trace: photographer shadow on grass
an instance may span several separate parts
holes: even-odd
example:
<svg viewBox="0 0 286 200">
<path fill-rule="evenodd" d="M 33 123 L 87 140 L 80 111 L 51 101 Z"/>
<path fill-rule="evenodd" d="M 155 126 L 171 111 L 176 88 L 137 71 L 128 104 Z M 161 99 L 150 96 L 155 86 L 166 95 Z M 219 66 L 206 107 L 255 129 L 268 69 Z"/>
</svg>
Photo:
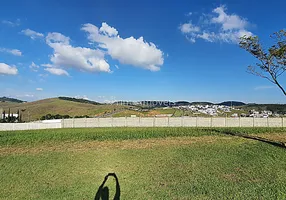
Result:
<svg viewBox="0 0 286 200">
<path fill-rule="evenodd" d="M 94 200 L 109 200 L 109 189 L 106 185 L 104 188 L 104 185 L 110 176 L 114 177 L 116 182 L 116 190 L 113 200 L 120 200 L 120 187 L 119 183 L 118 178 L 115 173 L 109 173 L 109 174 L 105 176 L 104 180 L 98 189 L 96 195 L 95 194 Z"/>
</svg>

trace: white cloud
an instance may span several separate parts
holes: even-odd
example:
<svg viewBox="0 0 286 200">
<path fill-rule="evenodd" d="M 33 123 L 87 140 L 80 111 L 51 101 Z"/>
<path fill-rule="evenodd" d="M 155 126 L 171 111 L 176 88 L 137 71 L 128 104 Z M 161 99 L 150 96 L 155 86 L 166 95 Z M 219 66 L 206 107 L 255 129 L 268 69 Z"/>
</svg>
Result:
<svg viewBox="0 0 286 200">
<path fill-rule="evenodd" d="M 186 24 L 181 24 L 179 27 L 179 29 L 182 31 L 180 32 L 187 34 L 185 33 L 198 32 L 200 31 L 200 28 L 196 26 L 192 25 L 192 23 L 184 23 Z"/>
<path fill-rule="evenodd" d="M 68 45 L 70 41 L 70 38 L 63 35 L 60 33 L 54 32 L 52 33 L 48 33 L 47 37 L 46 35 L 46 40 L 47 44 L 58 43 L 64 44 Z"/>
<path fill-rule="evenodd" d="M 4 48 L 0 48 L 0 52 L 4 52 L 9 53 L 16 56 L 22 56 L 22 52 L 20 50 L 16 49 L 10 49 Z"/>
<path fill-rule="evenodd" d="M 29 37 L 34 40 L 34 39 L 39 38 L 45 37 L 44 36 L 44 34 L 34 31 L 30 29 L 24 29 L 26 30 L 22 30 L 21 33 Z"/>
<path fill-rule="evenodd" d="M 16 49 L 12 49 L 11 51 L 10 49 L 10 53 L 16 56 L 22 56 L 22 52 L 20 50 Z"/>
<path fill-rule="evenodd" d="M 76 95 L 75 97 L 74 95 L 74 98 L 87 100 L 91 100 L 86 96 L 88 95 L 82 95 L 84 96 L 80 95 Z"/>
<path fill-rule="evenodd" d="M 238 15 L 234 14 L 227 14 L 226 11 L 227 10 L 226 6 L 221 6 L 213 9 L 212 13 L 208 14 L 203 14 L 200 18 L 199 22 L 200 26 L 197 26 L 190 23 L 187 23 L 180 26 L 180 29 L 183 34 L 186 35 L 187 39 L 193 43 L 198 39 L 202 39 L 209 42 L 218 42 L 235 43 L 239 42 L 240 37 L 245 36 L 250 36 L 254 34 L 247 30 L 249 23 L 246 19 Z"/>
<path fill-rule="evenodd" d="M 109 64 L 104 60 L 104 54 L 101 50 L 82 47 L 73 47 L 70 43 L 70 38 L 63 35 L 59 33 L 49 33 L 46 38 L 47 44 L 54 50 L 53 54 L 50 59 L 53 64 L 44 64 L 43 66 L 47 67 L 62 68 L 64 67 L 69 68 L 74 68 L 78 69 L 82 71 L 93 72 L 111 72 Z M 60 71 L 54 70 L 54 72 L 58 73 Z"/>
<path fill-rule="evenodd" d="M 41 64 L 41 66 L 45 67 L 49 67 L 50 68 L 51 67 L 55 67 L 51 64 Z"/>
<path fill-rule="evenodd" d="M 115 28 L 111 27 L 106 23 L 102 23 L 102 26 L 99 30 L 100 32 L 107 35 L 111 37 L 113 36 L 117 36 L 118 34 L 118 32 Z"/>
<path fill-rule="evenodd" d="M 43 91 L 43 88 L 36 88 L 36 91 Z"/>
<path fill-rule="evenodd" d="M 18 74 L 18 71 L 16 67 L 14 65 L 13 67 L 8 65 L 4 63 L 0 63 L 0 74 L 9 75 L 14 75 Z"/>
<path fill-rule="evenodd" d="M 43 70 L 47 71 L 52 74 L 60 76 L 65 75 L 65 76 L 69 76 L 69 73 L 66 71 L 62 69 L 58 68 L 46 68 Z"/>
<path fill-rule="evenodd" d="M 18 19 L 14 22 L 7 20 L 2 20 L 1 22 L 4 24 L 8 25 L 12 27 L 19 26 L 20 24 L 20 20 Z"/>
<path fill-rule="evenodd" d="M 195 43 L 196 41 L 197 40 L 193 37 L 190 37 L 186 36 L 187 40 L 191 42 L 191 43 Z"/>
<path fill-rule="evenodd" d="M 37 72 L 39 68 L 38 64 L 37 66 L 33 61 L 29 67 L 31 70 Z"/>
<path fill-rule="evenodd" d="M 190 12 L 185 15 L 190 16 L 194 13 Z"/>
<path fill-rule="evenodd" d="M 214 17 L 210 20 L 214 23 L 217 23 L 222 25 L 222 29 L 224 30 L 228 30 L 239 29 L 237 30 L 245 29 L 248 23 L 246 20 L 237 15 L 233 14 L 230 15 L 226 14 L 225 10 L 227 10 L 225 6 L 221 6 L 216 8 L 212 11 L 217 14 L 219 15 L 216 17 Z"/>
<path fill-rule="evenodd" d="M 30 98 L 32 98 L 36 96 L 33 94 L 22 94 L 20 95 L 16 95 L 16 97 L 21 98 L 25 97 Z"/>
<path fill-rule="evenodd" d="M 154 43 L 144 41 L 143 37 L 140 37 L 137 39 L 132 36 L 127 38 L 122 38 L 118 35 L 118 31 L 114 28 L 103 22 L 101 28 L 96 27 L 92 24 L 84 24 L 81 30 L 82 30 L 88 33 L 88 39 L 93 42 L 98 43 L 101 48 L 105 49 L 107 54 L 109 54 L 112 58 L 117 60 L 121 63 L 143 68 L 153 71 L 158 71 L 164 62 L 163 56 L 163 52 L 159 49 L 158 49 Z"/>
</svg>

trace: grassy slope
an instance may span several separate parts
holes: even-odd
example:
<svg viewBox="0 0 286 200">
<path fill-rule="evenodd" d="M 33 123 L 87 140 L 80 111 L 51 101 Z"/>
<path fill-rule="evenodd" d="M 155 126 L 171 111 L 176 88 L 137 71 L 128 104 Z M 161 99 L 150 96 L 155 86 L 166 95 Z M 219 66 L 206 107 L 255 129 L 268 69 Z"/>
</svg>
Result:
<svg viewBox="0 0 286 200">
<path fill-rule="evenodd" d="M 0 176 L 1 182 L 0 199 L 92 199 L 98 187 L 107 173 L 116 171 L 120 182 L 122 199 L 258 199 L 286 199 L 285 189 L 286 157 L 285 150 L 268 144 L 234 137 L 226 137 L 207 130 L 186 128 L 108 128 L 106 129 L 69 129 L 34 131 L 0 132 Z M 285 129 L 248 129 L 242 131 L 251 134 L 256 133 L 267 134 L 274 132 L 286 137 Z M 114 193 L 114 180 L 108 180 L 107 184 L 110 188 L 110 194 Z M 177 136 L 171 138 L 167 136 Z"/>
<path fill-rule="evenodd" d="M 162 114 L 172 114 L 177 110 L 175 109 L 153 109 L 153 110 L 141 112 L 137 111 L 129 110 L 125 110 L 121 112 L 114 114 L 113 117 L 130 117 L 132 115 L 136 115 L 137 117 L 141 116 L 139 117 L 150 117 Z"/>
<path fill-rule="evenodd" d="M 11 102 L 0 102 L 0 108 L 8 107 L 12 106 L 11 107 L 16 105 L 19 103 Z"/>
<path fill-rule="evenodd" d="M 142 116 L 140 117 L 144 116 L 141 112 L 130 110 L 125 110 L 120 112 L 119 112 L 112 115 L 112 117 L 130 117 L 132 115 L 136 115 L 137 117 Z"/>
<path fill-rule="evenodd" d="M 66 114 L 71 116 L 82 115 L 88 115 L 92 116 L 112 111 L 114 109 L 118 109 L 123 107 L 124 106 L 112 105 L 95 105 L 84 103 L 75 102 L 63 100 L 61 100 L 57 98 L 53 98 L 49 99 L 46 99 L 33 102 L 14 104 L 16 103 L 5 105 L 5 103 L 2 107 L 7 111 L 9 107 L 10 108 L 12 112 L 16 113 L 18 109 L 26 109 L 26 110 L 23 114 L 23 120 L 28 120 L 28 116 L 30 112 L 30 120 L 36 120 L 40 118 L 40 117 L 49 113 L 52 114 L 59 114 L 64 115 Z"/>
</svg>

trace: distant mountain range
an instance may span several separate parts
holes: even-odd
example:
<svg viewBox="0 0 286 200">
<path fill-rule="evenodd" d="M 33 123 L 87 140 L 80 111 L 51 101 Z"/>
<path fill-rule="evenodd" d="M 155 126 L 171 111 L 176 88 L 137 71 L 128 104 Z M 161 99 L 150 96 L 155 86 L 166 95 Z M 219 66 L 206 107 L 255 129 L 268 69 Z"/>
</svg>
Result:
<svg viewBox="0 0 286 200">
<path fill-rule="evenodd" d="M 225 101 L 220 103 L 204 102 L 197 102 L 179 101 L 175 102 L 167 101 L 143 101 L 135 102 L 122 101 L 118 101 L 113 103 L 113 104 L 122 105 L 134 105 L 146 107 L 164 107 L 168 106 L 172 107 L 175 106 L 179 106 L 198 105 L 216 105 L 233 106 L 241 106 L 248 105 L 243 102 L 235 101 Z"/>
<path fill-rule="evenodd" d="M 225 101 L 220 103 L 204 102 L 198 102 L 178 101 L 174 102 L 170 101 L 136 101 L 138 102 L 132 101 L 118 101 L 111 104 L 116 105 L 127 105 L 131 106 L 133 105 L 151 107 L 159 107 L 174 106 L 178 106 L 199 105 L 214 105 L 235 106 L 253 106 L 255 107 L 261 105 L 272 105 L 280 105 L 278 104 L 259 104 L 251 103 L 247 104 L 243 102 L 237 101 Z M 71 97 L 65 97 L 61 96 L 63 97 L 58 97 L 58 99 L 75 102 L 91 104 L 96 105 L 104 105 L 107 103 L 102 103 L 86 99 L 75 98 Z M 0 97 L 0 102 L 24 103 L 25 101 L 14 98 L 6 97 Z"/>
</svg>

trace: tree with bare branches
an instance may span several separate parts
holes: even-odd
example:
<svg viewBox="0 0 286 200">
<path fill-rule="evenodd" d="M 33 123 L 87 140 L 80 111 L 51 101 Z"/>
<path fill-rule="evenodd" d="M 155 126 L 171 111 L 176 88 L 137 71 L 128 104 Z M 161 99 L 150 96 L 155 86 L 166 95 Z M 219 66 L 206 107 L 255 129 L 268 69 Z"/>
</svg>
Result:
<svg viewBox="0 0 286 200">
<path fill-rule="evenodd" d="M 274 84 L 277 85 L 286 97 L 286 91 L 278 80 L 279 77 L 285 72 L 286 68 L 286 30 L 281 30 L 274 33 L 270 37 L 275 40 L 275 44 L 266 50 L 262 46 L 258 37 L 256 36 L 251 36 L 247 37 L 247 36 L 242 37 L 239 43 L 240 47 L 244 49 L 260 61 L 254 66 L 253 65 L 248 67 L 248 72 L 257 76 L 267 79 Z"/>
</svg>

